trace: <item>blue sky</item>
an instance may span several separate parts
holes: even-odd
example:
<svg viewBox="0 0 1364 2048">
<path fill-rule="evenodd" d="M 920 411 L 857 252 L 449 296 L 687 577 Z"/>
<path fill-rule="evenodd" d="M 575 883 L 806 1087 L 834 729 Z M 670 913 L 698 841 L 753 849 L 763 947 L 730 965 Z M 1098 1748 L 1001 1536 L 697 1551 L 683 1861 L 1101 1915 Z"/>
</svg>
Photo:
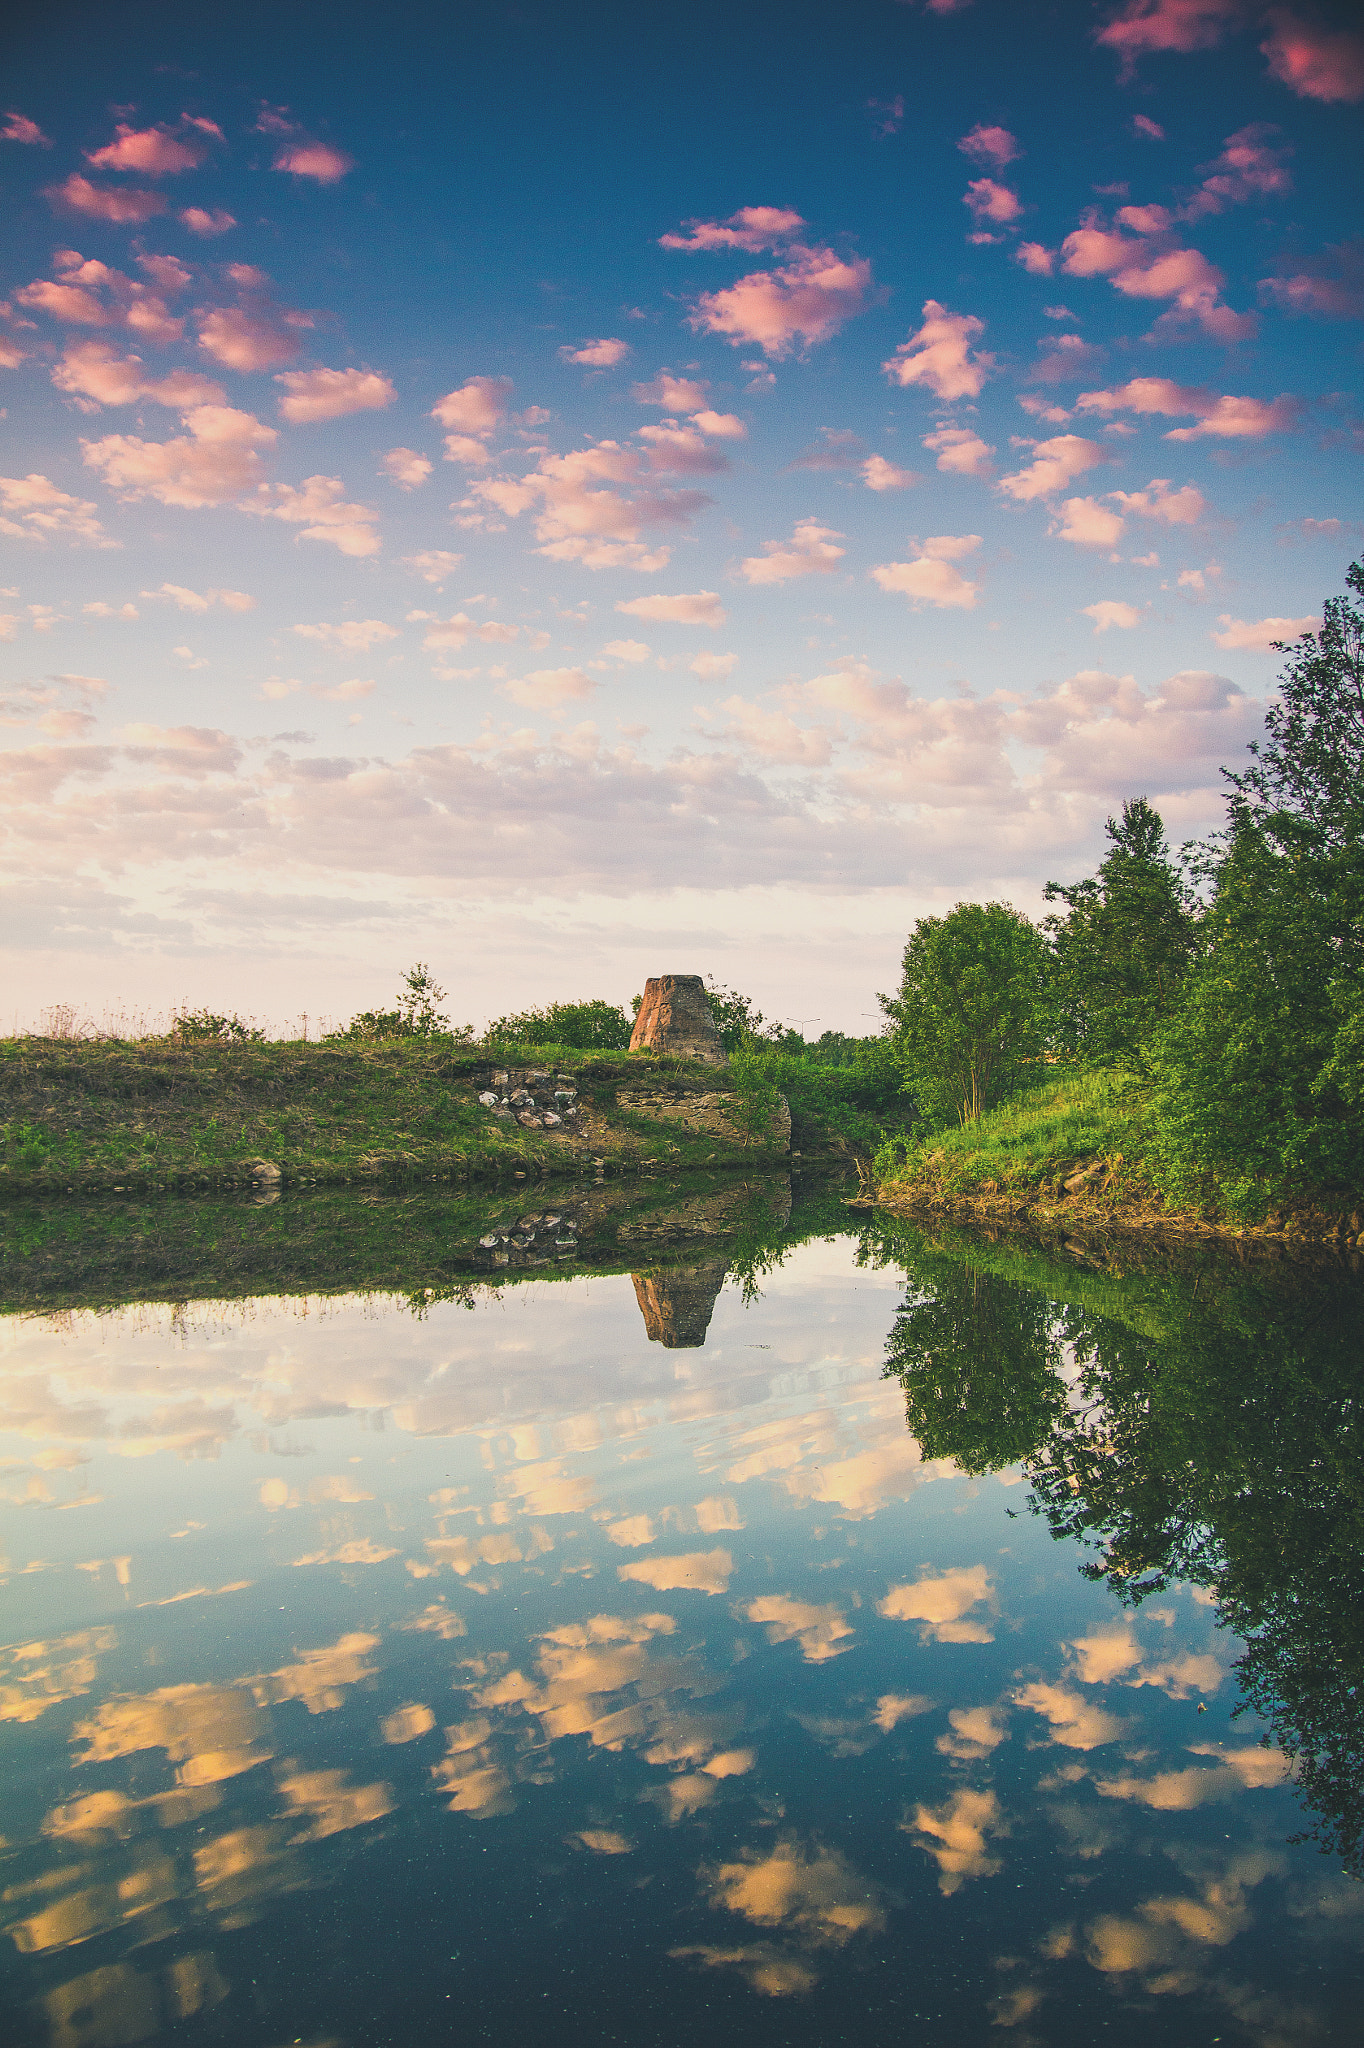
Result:
<svg viewBox="0 0 1364 2048">
<path fill-rule="evenodd" d="M 806 1025 L 865 1028 L 914 917 L 973 895 L 1039 908 L 1041 883 L 1085 871 L 1122 796 L 1149 794 L 1178 840 L 1218 822 L 1218 771 L 1252 736 L 1279 662 L 1267 642 L 1312 622 L 1358 548 L 1363 46 L 1347 12 L 1179 0 L 1102 7 L 876 2 L 841 10 L 698 7 L 683 20 L 621 8 L 335 9 L 54 8 L 25 32 L 9 72 L 0 483 L 10 1009 L 21 1024 L 60 1001 L 99 1015 L 209 1002 L 283 1021 L 371 1005 L 420 954 L 472 1022 L 524 1000 L 634 992 L 655 971 L 713 971 Z"/>
</svg>

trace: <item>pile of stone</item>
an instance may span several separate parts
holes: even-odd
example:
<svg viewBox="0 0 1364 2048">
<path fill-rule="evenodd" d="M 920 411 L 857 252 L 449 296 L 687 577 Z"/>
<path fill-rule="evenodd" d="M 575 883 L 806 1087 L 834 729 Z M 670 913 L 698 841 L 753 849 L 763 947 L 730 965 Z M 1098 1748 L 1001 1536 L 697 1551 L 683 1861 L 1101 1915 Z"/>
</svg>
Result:
<svg viewBox="0 0 1364 2048">
<path fill-rule="evenodd" d="M 495 1071 L 490 1078 L 490 1086 L 479 1094 L 478 1102 L 496 1117 L 506 1120 L 514 1119 L 527 1128 L 554 1129 L 573 1126 L 579 1114 L 578 1091 L 572 1076 L 540 1069 L 510 1070 Z"/>
<path fill-rule="evenodd" d="M 495 1267 L 546 1265 L 553 1260 L 573 1257 L 578 1251 L 578 1225 L 571 1215 L 552 1211 L 530 1213 L 509 1224 L 492 1229 L 479 1239 L 479 1249 L 489 1256 L 489 1263 Z"/>
</svg>

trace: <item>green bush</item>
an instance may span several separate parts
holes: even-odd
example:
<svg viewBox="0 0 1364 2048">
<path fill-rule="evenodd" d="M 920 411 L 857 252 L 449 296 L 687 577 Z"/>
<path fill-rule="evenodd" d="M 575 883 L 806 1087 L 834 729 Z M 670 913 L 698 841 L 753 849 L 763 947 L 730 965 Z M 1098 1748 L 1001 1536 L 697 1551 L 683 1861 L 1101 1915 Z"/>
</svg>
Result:
<svg viewBox="0 0 1364 2048">
<path fill-rule="evenodd" d="M 493 1045 L 541 1047 L 555 1045 L 574 1050 L 626 1050 L 630 1043 L 632 1025 L 621 1008 L 602 999 L 551 1004 L 501 1016 L 488 1024 L 484 1040 Z"/>
</svg>

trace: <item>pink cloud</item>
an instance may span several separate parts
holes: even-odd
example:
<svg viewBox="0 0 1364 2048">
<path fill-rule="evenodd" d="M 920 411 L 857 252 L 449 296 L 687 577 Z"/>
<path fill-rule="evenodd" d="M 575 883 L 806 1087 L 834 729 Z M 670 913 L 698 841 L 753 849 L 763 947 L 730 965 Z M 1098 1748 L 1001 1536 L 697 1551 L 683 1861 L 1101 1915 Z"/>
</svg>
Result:
<svg viewBox="0 0 1364 2048">
<path fill-rule="evenodd" d="M 1154 519 L 1169 525 L 1195 525 L 1206 510 L 1206 501 L 1196 487 L 1188 484 L 1177 491 L 1172 489 L 1168 479 L 1153 479 L 1144 490 L 1131 493 L 1117 491 L 1107 494 L 1119 502 L 1127 512 Z"/>
<path fill-rule="evenodd" d="M 751 585 L 777 584 L 807 575 L 832 573 L 847 551 L 834 544 L 842 535 L 824 527 L 811 517 L 796 522 L 791 540 L 764 542 L 762 556 L 744 559 L 740 564 L 741 573 Z"/>
<path fill-rule="evenodd" d="M 536 508 L 536 531 L 541 553 L 556 561 L 577 560 L 590 567 L 632 567 L 648 572 L 666 566 L 668 550 L 648 548 L 639 538 L 641 529 L 650 525 L 686 522 L 710 500 L 697 491 L 661 490 L 649 482 L 649 472 L 676 466 L 682 456 L 667 444 L 673 430 L 664 425 L 658 450 L 632 448 L 608 439 L 564 455 L 542 455 L 536 471 L 522 478 L 501 477 L 477 481 L 463 507 L 472 521 L 478 522 L 489 507 L 511 519 Z M 604 485 L 640 486 L 647 486 L 636 495 Z"/>
<path fill-rule="evenodd" d="M 302 529 L 298 537 L 326 542 L 350 558 L 362 558 L 379 551 L 381 542 L 373 527 L 378 515 L 373 508 L 345 501 L 343 480 L 319 475 L 305 479 L 301 489 L 286 484 L 260 485 L 254 498 L 243 501 L 241 509 L 297 525 Z"/>
<path fill-rule="evenodd" d="M 1063 501 L 1058 522 L 1050 529 L 1055 536 L 1082 546 L 1112 547 L 1123 533 L 1125 523 L 1122 517 L 1103 506 L 1093 497 L 1075 497 Z"/>
<path fill-rule="evenodd" d="M 280 150 L 274 159 L 272 168 L 302 178 L 308 178 L 325 185 L 335 184 L 354 167 L 354 159 L 334 146 L 319 142 L 303 142 Z"/>
<path fill-rule="evenodd" d="M 1094 619 L 1096 636 L 1112 628 L 1127 630 L 1134 628 L 1140 623 L 1140 615 L 1136 608 L 1122 601 L 1105 600 L 1083 608 L 1084 614 Z"/>
<path fill-rule="evenodd" d="M 197 509 L 231 502 L 260 483 L 263 467 L 259 450 L 277 442 L 278 433 L 249 414 L 223 405 L 198 405 L 185 415 L 186 434 L 158 444 L 133 436 L 114 435 L 81 443 L 84 463 L 101 474 L 108 488 L 127 502 L 150 497 L 163 504 Z"/>
<path fill-rule="evenodd" d="M 432 652 L 463 648 L 471 638 L 485 644 L 506 644 L 518 638 L 520 629 L 516 626 L 492 619 L 476 620 L 464 612 L 457 612 L 446 619 L 420 610 L 414 610 L 407 615 L 408 622 L 425 622 L 429 629 L 423 638 L 423 646 Z"/>
<path fill-rule="evenodd" d="M 398 629 L 381 620 L 347 620 L 339 623 L 324 622 L 295 624 L 291 629 L 296 635 L 348 653 L 360 652 L 367 655 L 374 646 L 399 637 Z"/>
<path fill-rule="evenodd" d="M 615 603 L 617 613 L 654 622 L 673 622 L 714 628 L 723 624 L 727 616 L 717 592 L 702 591 L 697 593 L 668 595 L 658 594 Z"/>
<path fill-rule="evenodd" d="M 1032 275 L 1052 276 L 1055 265 L 1055 253 L 1038 242 L 1023 242 L 1015 252 L 1015 260 Z"/>
<path fill-rule="evenodd" d="M 0 368 L 15 369 L 27 359 L 26 352 L 21 349 L 14 342 L 0 335 Z"/>
<path fill-rule="evenodd" d="M 1221 155 L 1211 164 L 1199 167 L 1208 174 L 1192 200 L 1184 209 L 1184 217 L 1191 220 L 1222 212 L 1226 207 L 1289 192 L 1293 179 L 1284 162 L 1292 148 L 1271 146 L 1267 138 L 1279 132 L 1270 124 L 1256 122 L 1227 138 Z"/>
<path fill-rule="evenodd" d="M 673 414 L 694 414 L 707 406 L 709 383 L 675 377 L 665 368 L 651 382 L 633 384 L 631 395 L 639 403 L 659 407 Z"/>
<path fill-rule="evenodd" d="M 873 567 L 871 574 L 882 590 L 908 596 L 916 610 L 925 603 L 937 609 L 975 609 L 980 586 L 968 580 L 953 565 L 953 561 L 971 552 L 980 545 L 980 535 L 934 537 L 924 542 L 920 554 L 910 561 L 884 564 Z"/>
<path fill-rule="evenodd" d="M 1010 225 L 1022 216 L 1023 206 L 1016 193 L 987 176 L 969 183 L 962 202 L 969 207 L 976 222 L 988 221 L 998 225 Z"/>
<path fill-rule="evenodd" d="M 460 387 L 446 394 L 431 410 L 431 416 L 444 426 L 453 429 L 460 435 L 484 438 L 494 433 L 506 415 L 514 381 L 507 377 L 472 376 Z"/>
<path fill-rule="evenodd" d="M 47 196 L 54 206 L 113 224 L 140 225 L 152 217 L 167 212 L 167 202 L 162 194 L 152 190 L 129 188 L 115 190 L 96 187 L 78 173 L 72 172 L 61 186 L 49 188 Z"/>
<path fill-rule="evenodd" d="M 937 468 L 945 473 L 979 477 L 988 476 L 995 448 L 970 429 L 944 427 L 923 438 L 923 446 L 937 455 Z"/>
<path fill-rule="evenodd" d="M 1029 415 L 1048 424 L 1059 425 L 1067 423 L 1071 415 L 1067 409 L 1036 394 L 1024 393 L 1018 396 L 1018 403 Z"/>
<path fill-rule="evenodd" d="M 562 360 L 593 368 L 612 368 L 625 360 L 632 352 L 629 344 L 620 339 L 605 338 L 588 342 L 576 349 L 571 346 L 562 347 L 558 352 Z"/>
<path fill-rule="evenodd" d="M 199 405 L 219 405 L 225 402 L 223 387 L 193 371 L 176 370 L 161 378 L 149 377 L 138 355 L 121 356 L 108 344 L 94 341 L 71 345 L 53 370 L 51 380 L 56 388 L 91 403 L 82 409 L 92 410 L 101 405 L 123 405 L 149 400 L 180 412 Z"/>
<path fill-rule="evenodd" d="M 1016 501 L 1027 502 L 1053 495 L 1082 473 L 1105 460 L 1105 453 L 1099 444 L 1075 435 L 1064 435 L 1035 444 L 1033 459 L 1023 470 L 1000 478 L 997 488 Z"/>
<path fill-rule="evenodd" d="M 1122 74 L 1131 77 L 1137 56 L 1155 52 L 1189 53 L 1218 46 L 1228 28 L 1237 25 L 1243 11 L 1243 0 L 1127 0 L 1114 17 L 1095 34 L 1096 43 L 1117 50 L 1122 60 Z"/>
<path fill-rule="evenodd" d="M 312 326 L 310 317 L 265 306 L 251 307 L 238 306 L 203 309 L 197 315 L 199 348 L 226 367 L 242 374 L 276 369 L 298 356 L 302 345 L 299 328 Z"/>
<path fill-rule="evenodd" d="M 695 329 L 722 335 L 734 346 L 759 346 L 768 357 L 784 358 L 797 346 L 806 347 L 825 341 L 865 308 L 872 281 L 871 263 L 865 259 L 844 260 L 830 249 L 796 247 L 788 263 L 771 271 L 750 273 L 725 290 L 700 295 L 688 319 Z"/>
<path fill-rule="evenodd" d="M 670 233 L 660 237 L 660 246 L 673 250 L 693 252 L 732 248 L 752 252 L 775 248 L 792 240 L 807 224 L 800 215 L 789 209 L 766 207 L 745 207 L 723 222 L 694 221 L 686 223 L 687 234 Z"/>
<path fill-rule="evenodd" d="M 923 304 L 923 326 L 898 347 L 893 358 L 882 365 L 883 372 L 902 387 L 923 383 L 944 401 L 978 396 L 995 361 L 993 354 L 972 350 L 971 343 L 985 331 L 985 322 L 977 317 L 952 314 L 932 298 Z"/>
<path fill-rule="evenodd" d="M 115 545 L 105 537 L 94 504 L 65 493 L 43 474 L 32 473 L 22 478 L 0 477 L 0 532 L 12 538 L 58 539 L 109 547 Z"/>
<path fill-rule="evenodd" d="M 1004 127 L 978 124 L 968 134 L 959 140 L 957 148 L 978 163 L 987 164 L 999 171 L 1020 157 L 1022 153 L 1015 137 Z"/>
<path fill-rule="evenodd" d="M 1038 345 L 1044 352 L 1031 374 L 1030 381 L 1052 383 L 1077 380 L 1101 362 L 1105 351 L 1084 341 L 1078 334 L 1063 334 L 1043 338 Z"/>
<path fill-rule="evenodd" d="M 27 145 L 33 145 L 51 148 L 52 142 L 34 121 L 15 111 L 9 111 L 3 117 L 5 124 L 0 131 L 0 140 L 7 140 Z"/>
<path fill-rule="evenodd" d="M 915 472 L 895 465 L 879 454 L 873 454 L 862 463 L 860 473 L 866 487 L 878 493 L 909 488 L 917 484 L 921 479 Z"/>
<path fill-rule="evenodd" d="M 1311 314 L 1325 317 L 1364 318 L 1364 240 L 1356 240 L 1328 247 L 1317 257 L 1305 260 L 1297 273 L 1259 281 L 1260 298 L 1292 314 Z"/>
<path fill-rule="evenodd" d="M 118 171 L 132 171 L 154 176 L 178 173 L 197 168 L 207 156 L 207 143 L 175 135 L 163 125 L 138 131 L 121 122 L 116 125 L 116 140 L 98 150 L 85 152 L 87 160 L 95 168 Z"/>
<path fill-rule="evenodd" d="M 92 326 L 121 326 L 150 341 L 164 344 L 181 338 L 184 323 L 170 314 L 164 295 L 95 260 L 85 260 L 77 250 L 58 250 L 53 262 L 60 281 L 38 280 L 13 294 L 18 304 L 43 312 L 65 324 Z M 173 259 L 154 259 L 160 267 L 173 263 Z"/>
<path fill-rule="evenodd" d="M 1145 115 L 1137 114 L 1132 119 L 1132 131 L 1137 137 L 1156 142 L 1162 142 L 1166 139 L 1164 130 L 1157 122 Z"/>
<path fill-rule="evenodd" d="M 362 411 L 384 409 L 396 399 L 396 392 L 390 380 L 378 374 L 357 369 L 335 370 L 325 368 L 306 372 L 287 372 L 277 375 L 274 381 L 284 387 L 286 394 L 279 402 L 279 414 L 291 423 L 308 424 L 332 420 Z"/>
<path fill-rule="evenodd" d="M 179 218 L 190 231 L 203 239 L 223 234 L 237 225 L 235 217 L 221 209 L 206 210 L 202 208 L 192 207 L 181 211 Z"/>
<path fill-rule="evenodd" d="M 747 429 L 743 421 L 735 414 L 722 414 L 707 408 L 691 414 L 692 422 L 702 433 L 712 438 L 727 439 L 742 439 L 747 437 Z"/>
<path fill-rule="evenodd" d="M 723 653 L 700 652 L 687 664 L 689 671 L 696 674 L 704 681 L 722 680 L 728 678 L 739 659 L 733 652 Z"/>
<path fill-rule="evenodd" d="M 423 484 L 432 472 L 433 465 L 428 458 L 418 452 L 405 447 L 397 447 L 386 452 L 382 459 L 382 471 L 393 482 L 405 490 L 411 490 Z"/>
<path fill-rule="evenodd" d="M 1291 644 L 1305 633 L 1316 631 L 1320 625 L 1320 619 L 1314 615 L 1299 618 L 1281 617 L 1267 617 L 1257 622 L 1250 623 L 1221 614 L 1219 620 L 1223 631 L 1213 631 L 1210 637 L 1223 649 L 1268 652 L 1275 651 L 1275 642 Z"/>
<path fill-rule="evenodd" d="M 1062 267 L 1068 274 L 1081 277 L 1107 275 L 1116 289 L 1129 297 L 1172 298 L 1179 313 L 1197 320 L 1215 339 L 1226 341 L 1243 338 L 1255 330 L 1254 315 L 1238 315 L 1219 301 L 1224 275 L 1197 250 L 1176 245 L 1159 250 L 1094 226 L 1084 226 L 1067 236 L 1062 247 Z"/>
<path fill-rule="evenodd" d="M 1129 411 L 1144 415 L 1193 416 L 1197 426 L 1170 430 L 1164 438 L 1183 441 L 1210 436 L 1224 438 L 1260 438 L 1273 432 L 1286 431 L 1295 424 L 1300 402 L 1286 394 L 1272 401 L 1229 395 L 1218 395 L 1204 387 L 1185 387 L 1168 378 L 1149 377 L 1133 379 L 1121 387 L 1083 393 L 1076 400 L 1077 411 L 1108 413 Z"/>
<path fill-rule="evenodd" d="M 567 667 L 532 672 L 521 678 L 507 681 L 499 685 L 499 692 L 514 702 L 533 710 L 556 710 L 565 704 L 587 698 L 594 694 L 599 685 L 580 668 Z"/>
<path fill-rule="evenodd" d="M 1302 20 L 1283 7 L 1270 9 L 1271 34 L 1260 47 L 1268 62 L 1271 75 L 1289 87 L 1297 96 L 1325 103 L 1354 103 L 1364 98 L 1364 37 L 1349 31 L 1332 31 L 1319 24 Z"/>
</svg>

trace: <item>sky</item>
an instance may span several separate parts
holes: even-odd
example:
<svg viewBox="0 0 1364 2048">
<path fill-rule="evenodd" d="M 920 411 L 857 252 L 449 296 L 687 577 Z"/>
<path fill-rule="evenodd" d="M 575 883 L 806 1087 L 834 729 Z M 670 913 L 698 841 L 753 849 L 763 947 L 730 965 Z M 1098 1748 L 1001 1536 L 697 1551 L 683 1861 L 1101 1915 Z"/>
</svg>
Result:
<svg viewBox="0 0 1364 2048">
<path fill-rule="evenodd" d="M 545 1000 L 628 999 L 651 973 L 712 973 L 803 1030 L 874 1031 L 912 922 L 964 899 L 1002 898 L 1038 915 L 1045 883 L 1091 872 L 1122 798 L 1146 794 L 1178 843 L 1220 824 L 1221 774 L 1256 733 L 1282 661 L 1270 644 L 1310 628 L 1360 549 L 1363 39 L 1353 9 L 1239 0 L 854 0 L 847 7 L 515 5 L 72 6 L 55 1 L 12 32 L 0 140 L 6 219 L 0 292 L 0 748 L 3 752 L 3 1029 L 34 1027 L 54 1005 L 111 1024 L 207 1005 L 294 1031 L 390 1000 L 413 959 L 428 961 L 460 1023 Z"/>
</svg>

